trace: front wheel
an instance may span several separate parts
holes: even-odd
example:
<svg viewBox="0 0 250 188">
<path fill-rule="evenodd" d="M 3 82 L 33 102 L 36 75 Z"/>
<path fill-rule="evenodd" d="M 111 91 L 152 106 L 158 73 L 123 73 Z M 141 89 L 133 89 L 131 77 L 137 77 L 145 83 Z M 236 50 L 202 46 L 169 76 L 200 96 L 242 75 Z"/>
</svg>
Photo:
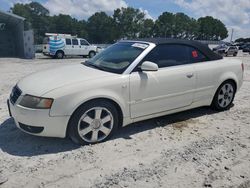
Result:
<svg viewBox="0 0 250 188">
<path fill-rule="evenodd" d="M 106 140 L 110 138 L 118 128 L 118 113 L 116 109 L 113 104 L 107 101 L 99 100 L 87 103 L 79 108 L 73 115 L 70 121 L 69 126 L 69 136 L 75 143 L 83 145 L 86 144 L 93 144 L 101 142 Z"/>
<path fill-rule="evenodd" d="M 215 95 L 212 103 L 212 107 L 216 110 L 220 111 L 227 110 L 229 109 L 234 99 L 236 91 L 236 87 L 234 83 L 231 81 L 225 81 L 218 89 Z"/>
<path fill-rule="evenodd" d="M 91 58 L 95 56 L 97 54 L 93 51 L 92 51 L 90 52 L 89 53 L 89 58 Z"/>
</svg>

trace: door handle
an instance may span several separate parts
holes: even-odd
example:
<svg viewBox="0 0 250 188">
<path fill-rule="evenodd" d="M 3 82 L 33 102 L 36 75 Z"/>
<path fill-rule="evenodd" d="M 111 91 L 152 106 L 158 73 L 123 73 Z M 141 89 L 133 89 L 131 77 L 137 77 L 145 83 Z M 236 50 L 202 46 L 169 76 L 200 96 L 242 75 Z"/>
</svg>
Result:
<svg viewBox="0 0 250 188">
<path fill-rule="evenodd" d="M 191 78 L 195 75 L 192 73 L 190 73 L 186 75 L 188 79 L 189 78 Z"/>
</svg>

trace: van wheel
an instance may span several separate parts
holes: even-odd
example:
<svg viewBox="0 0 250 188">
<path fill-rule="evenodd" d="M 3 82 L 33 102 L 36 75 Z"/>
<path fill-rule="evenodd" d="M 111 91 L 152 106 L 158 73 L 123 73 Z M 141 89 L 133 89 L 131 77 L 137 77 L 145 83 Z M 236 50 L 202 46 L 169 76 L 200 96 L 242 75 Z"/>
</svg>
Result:
<svg viewBox="0 0 250 188">
<path fill-rule="evenodd" d="M 56 58 L 59 59 L 63 59 L 64 57 L 64 53 L 61 51 L 57 51 L 56 54 Z"/>
<path fill-rule="evenodd" d="M 228 80 L 221 84 L 216 93 L 213 100 L 212 105 L 211 105 L 213 109 L 220 111 L 228 110 L 230 107 L 234 99 L 236 91 L 236 87 L 233 81 Z"/>
<path fill-rule="evenodd" d="M 95 56 L 97 54 L 93 51 L 92 51 L 90 52 L 89 53 L 89 58 L 91 58 Z"/>
<path fill-rule="evenodd" d="M 118 112 L 114 105 L 108 101 L 102 100 L 96 100 L 85 104 L 80 107 L 72 116 L 69 124 L 68 133 L 73 142 L 83 145 L 88 144 L 93 144 L 97 143 L 102 142 L 110 138 L 115 132 L 118 128 Z"/>
</svg>

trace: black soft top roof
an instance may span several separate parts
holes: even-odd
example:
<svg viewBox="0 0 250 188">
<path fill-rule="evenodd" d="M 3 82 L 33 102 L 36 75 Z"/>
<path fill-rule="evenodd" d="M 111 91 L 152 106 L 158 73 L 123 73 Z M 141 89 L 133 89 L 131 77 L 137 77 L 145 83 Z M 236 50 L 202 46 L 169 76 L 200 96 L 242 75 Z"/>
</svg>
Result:
<svg viewBox="0 0 250 188">
<path fill-rule="evenodd" d="M 222 59 L 222 56 L 219 55 L 213 52 L 208 46 L 197 41 L 191 40 L 176 39 L 158 38 L 146 38 L 142 39 L 138 39 L 128 40 L 129 41 L 136 41 L 140 42 L 153 43 L 157 45 L 166 44 L 180 44 L 187 45 L 199 50 L 202 53 L 206 56 L 207 56 L 209 60 L 217 60 Z"/>
</svg>

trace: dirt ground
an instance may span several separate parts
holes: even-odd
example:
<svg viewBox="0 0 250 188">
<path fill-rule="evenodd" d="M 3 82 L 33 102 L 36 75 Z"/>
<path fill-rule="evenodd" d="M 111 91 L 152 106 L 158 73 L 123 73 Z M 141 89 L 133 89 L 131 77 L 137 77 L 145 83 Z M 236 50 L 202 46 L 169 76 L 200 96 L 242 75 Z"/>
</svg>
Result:
<svg viewBox="0 0 250 188">
<path fill-rule="evenodd" d="M 104 143 L 79 147 L 67 139 L 45 138 L 37 137 L 26 134 L 16 128 L 13 121 L 8 115 L 6 101 L 12 88 L 19 79 L 33 72 L 49 68 L 75 63 L 80 63 L 83 59 L 71 59 L 57 60 L 39 57 L 34 60 L 27 60 L 11 58 L 0 58 L 0 184 L 0 188 L 23 187 L 114 187 L 141 187 L 145 188 L 162 187 L 231 187 L 246 188 L 250 187 L 250 56 L 245 55 L 240 57 L 245 62 L 245 73 L 244 84 L 236 96 L 233 107 L 228 111 L 218 113 L 211 110 L 207 107 L 191 110 L 130 125 L 120 130 L 115 137 Z"/>
</svg>

